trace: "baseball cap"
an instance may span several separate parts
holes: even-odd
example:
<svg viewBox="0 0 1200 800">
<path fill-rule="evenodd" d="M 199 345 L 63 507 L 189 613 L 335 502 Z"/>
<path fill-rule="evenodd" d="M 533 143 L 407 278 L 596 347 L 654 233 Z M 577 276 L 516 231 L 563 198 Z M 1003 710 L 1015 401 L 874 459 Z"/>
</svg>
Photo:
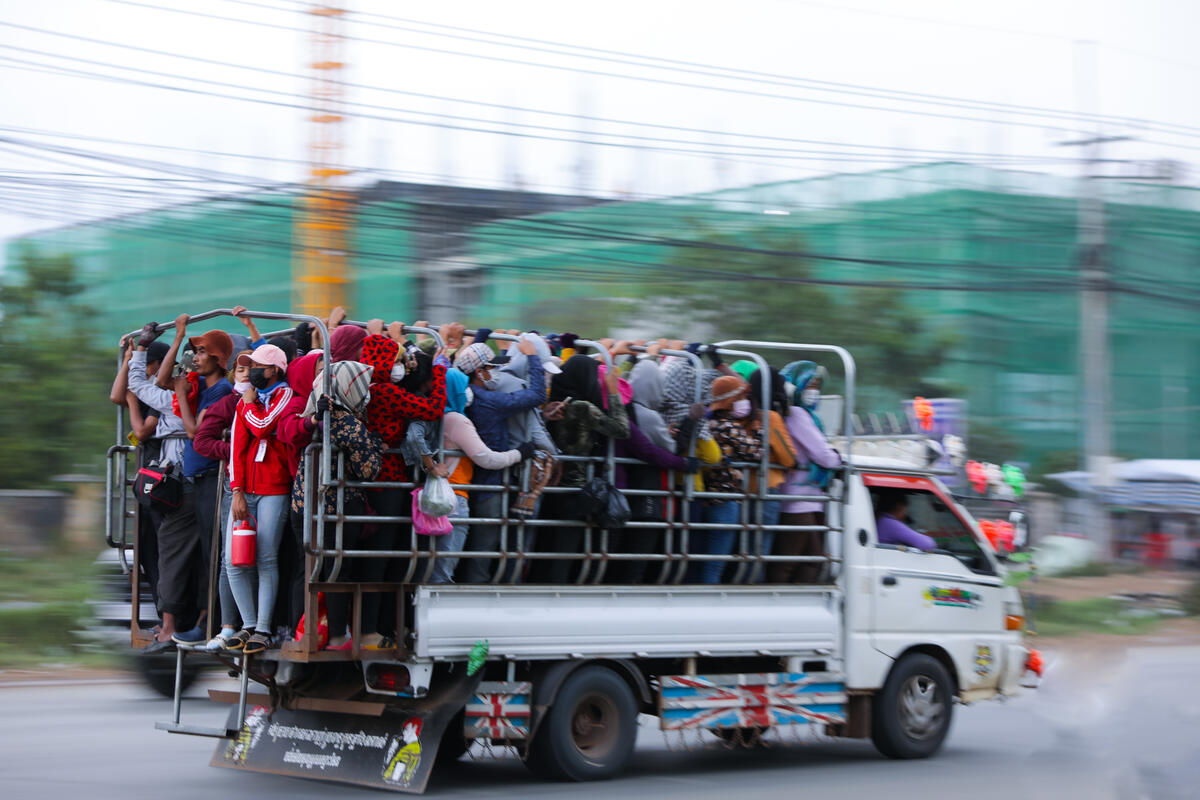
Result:
<svg viewBox="0 0 1200 800">
<path fill-rule="evenodd" d="M 455 359 L 454 366 L 464 373 L 470 375 L 481 368 L 505 363 L 507 358 L 502 359 L 494 354 L 490 347 L 485 343 L 474 343 L 460 350 Z"/>
<path fill-rule="evenodd" d="M 159 341 L 155 341 L 146 347 L 146 363 L 151 364 L 157 362 L 161 362 L 166 356 L 169 351 L 169 347 L 165 342 Z"/>
<path fill-rule="evenodd" d="M 274 366 L 286 373 L 287 367 L 287 359 L 282 349 L 275 345 L 265 344 L 248 354 L 244 353 L 238 357 L 237 364 L 243 366 L 255 365 L 262 366 Z"/>
</svg>

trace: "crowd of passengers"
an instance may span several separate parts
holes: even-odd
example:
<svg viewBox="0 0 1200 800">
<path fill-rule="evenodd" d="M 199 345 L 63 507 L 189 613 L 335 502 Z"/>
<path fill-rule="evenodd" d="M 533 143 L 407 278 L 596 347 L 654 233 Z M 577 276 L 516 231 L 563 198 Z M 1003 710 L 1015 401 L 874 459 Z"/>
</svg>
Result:
<svg viewBox="0 0 1200 800">
<path fill-rule="evenodd" d="M 178 644 L 258 653 L 293 635 L 304 609 L 304 452 L 328 423 L 331 441 L 345 455 L 346 480 L 397 483 L 446 476 L 456 494 L 450 534 L 416 537 L 420 549 L 429 553 L 494 552 L 501 548 L 501 525 L 464 520 L 502 518 L 506 492 L 457 488 L 502 485 L 504 469 L 544 455 L 604 456 L 611 440 L 616 456 L 641 462 L 617 466 L 611 480 L 618 489 L 671 489 L 691 480 L 695 491 L 728 495 L 692 500 L 687 519 L 715 526 L 689 531 L 688 553 L 726 555 L 736 552 L 743 511 L 765 525 L 823 526 L 822 495 L 842 457 L 828 444 L 816 411 L 826 373 L 808 360 L 762 371 L 750 360 L 724 364 L 716 348 L 676 341 L 599 343 L 612 355 L 611 371 L 597 353 L 576 352 L 574 334 L 519 333 L 516 341 L 497 341 L 485 328 L 468 337 L 462 324 L 443 325 L 439 337 L 404 334 L 402 323 L 343 324 L 346 312 L 338 307 L 328 317 L 329 342 L 307 325 L 266 341 L 247 315 L 245 336 L 214 330 L 189 338 L 186 314 L 176 319 L 173 341 L 160 340 L 154 322 L 122 342 L 125 360 L 113 384 L 111 400 L 126 407 L 145 462 L 181 471 L 183 503 L 166 513 L 142 511 L 139 532 L 140 559 L 161 617 L 148 651 L 164 651 Z M 571 583 L 583 567 L 581 559 L 509 559 L 503 569 L 495 559 L 439 556 L 422 563 L 417 581 Z M 342 511 L 348 517 L 409 517 L 413 490 L 386 486 L 368 489 L 344 488 Z M 343 523 L 345 550 L 409 550 L 413 530 L 407 522 Z M 361 609 L 362 648 L 394 648 L 395 605 L 379 592 L 364 592 Z M 755 562 L 742 581 L 811 584 L 829 577 L 823 562 Z M 824 532 L 764 532 L 752 538 L 755 554 L 821 556 Z M 525 527 L 524 552 L 582 553 L 584 525 Z M 338 580 L 403 581 L 410 566 L 409 558 L 346 558 Z M 351 592 L 325 594 L 330 649 L 349 649 Z M 662 553 L 663 531 L 634 527 L 609 532 L 608 552 Z M 584 519 L 577 492 L 552 492 L 536 498 L 535 518 L 568 522 Z M 622 560 L 608 563 L 604 583 L 634 584 L 657 581 L 662 562 Z M 628 495 L 633 521 L 682 519 L 674 497 Z M 208 640 L 206 614 L 213 532 L 220 521 L 218 633 Z M 231 558 L 233 531 L 248 520 L 257 532 L 255 566 L 235 566 Z M 733 564 L 690 560 L 684 582 L 712 584 L 733 578 Z M 745 500 L 758 492 L 759 470 L 733 467 L 738 462 L 760 462 L 765 446 L 772 466 L 766 474 L 769 493 L 794 496 L 788 500 Z M 585 463 L 564 461 L 557 486 L 582 487 L 589 478 Z M 689 350 L 708 362 L 699 374 L 692 359 L 661 352 Z M 327 514 L 336 513 L 336 492 L 323 492 Z M 325 523 L 324 546 L 334 547 L 334 522 Z M 763 430 L 764 383 L 770 405 Z M 335 559 L 325 558 L 325 579 Z M 704 401 L 694 402 L 697 381 Z"/>
</svg>

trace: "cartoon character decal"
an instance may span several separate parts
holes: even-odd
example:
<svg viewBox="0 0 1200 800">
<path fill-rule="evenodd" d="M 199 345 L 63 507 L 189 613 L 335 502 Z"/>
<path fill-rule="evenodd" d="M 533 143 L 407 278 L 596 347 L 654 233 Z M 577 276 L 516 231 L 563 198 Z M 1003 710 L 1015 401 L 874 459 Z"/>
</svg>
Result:
<svg viewBox="0 0 1200 800">
<path fill-rule="evenodd" d="M 240 765 L 244 765 L 250 752 L 257 743 L 266 729 L 269 721 L 267 708 L 263 706 L 255 706 L 246 718 L 241 729 L 238 734 L 226 747 L 225 758 Z"/>
<path fill-rule="evenodd" d="M 975 650 L 974 667 L 975 673 L 981 677 L 985 677 L 993 671 L 995 658 L 992 647 L 988 645 L 977 645 Z"/>
<path fill-rule="evenodd" d="M 402 786 L 409 786 L 419 765 L 421 754 L 421 747 L 419 739 L 422 724 L 420 717 L 413 717 L 404 722 L 400 737 L 392 737 L 385 759 L 386 765 L 382 775 L 384 781 Z"/>
</svg>

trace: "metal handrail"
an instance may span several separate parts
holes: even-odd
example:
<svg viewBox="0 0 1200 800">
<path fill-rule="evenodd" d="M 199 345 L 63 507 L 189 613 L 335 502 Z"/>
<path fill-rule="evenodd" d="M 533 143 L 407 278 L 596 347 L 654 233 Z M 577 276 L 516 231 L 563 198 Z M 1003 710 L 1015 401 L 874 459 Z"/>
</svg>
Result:
<svg viewBox="0 0 1200 800">
<path fill-rule="evenodd" d="M 610 545 L 609 533 L 584 520 L 509 518 L 508 499 L 513 488 L 528 488 L 528 464 L 518 465 L 519 474 L 505 467 L 500 485 L 456 485 L 454 489 L 468 493 L 501 492 L 499 517 L 450 518 L 453 524 L 498 525 L 501 533 L 496 550 L 451 552 L 420 548 L 414 532 L 409 535 L 408 549 L 368 550 L 345 548 L 344 525 L 369 522 L 390 524 L 411 522 L 411 516 L 370 516 L 345 514 L 345 494 L 348 489 L 406 489 L 417 485 L 417 481 L 355 481 L 346 474 L 346 456 L 331 444 L 329 418 L 325 418 L 320 440 L 305 447 L 303 486 L 305 508 L 302 533 L 306 552 L 312 559 L 308 585 L 336 583 L 347 559 L 405 558 L 410 560 L 402 584 L 428 580 L 437 558 L 486 559 L 497 564 L 489 583 L 514 582 L 525 562 L 560 560 L 580 563 L 576 584 L 598 584 L 604 579 L 609 562 L 661 563 L 657 580 L 646 574 L 646 582 L 678 584 L 684 580 L 688 563 L 737 563 L 732 581 L 743 582 L 752 566 L 776 563 L 841 563 L 841 558 L 831 554 L 806 556 L 763 554 L 763 533 L 823 533 L 839 531 L 846 517 L 821 525 L 763 525 L 763 502 L 795 500 L 795 496 L 773 493 L 768 486 L 770 470 L 783 468 L 770 462 L 770 383 L 764 380 L 761 400 L 763 449 L 761 458 L 755 463 L 738 462 L 727 465 L 744 470 L 741 491 L 721 492 L 696 491 L 692 477 L 667 469 L 666 489 L 622 489 L 629 497 L 657 497 L 665 502 L 663 519 L 630 521 L 625 529 L 662 537 L 657 552 L 622 552 Z M 845 437 L 853 441 L 852 417 L 855 386 L 855 363 L 848 351 L 832 346 L 732 340 L 712 345 L 720 355 L 749 358 L 764 372 L 769 369 L 763 356 L 742 348 L 828 352 L 841 356 L 846 373 Z M 530 551 L 525 533 L 548 527 L 578 527 L 585 531 L 580 552 Z M 689 521 L 692 500 L 755 501 L 754 513 L 745 501 L 737 523 L 706 523 Z M 741 545 L 727 554 L 689 553 L 688 531 L 727 530 L 736 526 Z M 602 468 L 612 479 L 616 466 L 644 464 L 638 459 L 616 456 L 611 438 L 604 456 L 557 456 L 563 462 L 585 463 L 589 478 Z M 309 322 L 328 346 L 331 336 L 323 321 L 311 316 L 248 311 L 237 316 Z M 683 350 L 660 349 L 662 356 L 688 359 L 695 368 L 694 398 L 697 403 L 703 398 L 704 364 L 698 354 Z M 112 460 L 123 445 L 119 443 L 109 451 L 106 520 L 112 525 L 114 468 Z M 593 349 L 610 370 L 615 366 L 609 350 L 594 340 L 577 339 L 577 350 Z M 403 332 L 429 335 L 441 349 L 445 345 L 435 327 L 404 326 Z M 845 494 L 804 495 L 804 501 L 826 504 L 845 500 Z M 189 324 L 232 313 L 232 309 L 217 309 L 189 318 Z M 578 487 L 546 487 L 547 495 L 578 493 Z M 333 547 L 326 547 L 325 524 L 334 523 Z M 519 335 L 492 333 L 497 341 L 519 341 Z M 439 459 L 459 451 L 445 451 L 443 437 L 438 435 Z M 753 471 L 759 476 L 755 489 L 750 489 L 745 478 Z M 334 491 L 333 513 L 326 513 L 327 491 Z M 356 592 L 371 591 L 371 582 L 356 581 Z M 325 558 L 334 559 L 327 578 L 321 575 Z M 331 390 L 330 371 L 324 370 L 324 391 Z M 123 435 L 123 415 L 118 410 L 118 435 Z M 694 435 L 687 448 L 690 457 L 696 452 Z M 630 347 L 634 354 L 646 352 L 643 344 Z M 172 328 L 169 323 L 156 326 L 160 332 Z M 348 320 L 343 323 L 366 327 L 366 323 Z M 304 646 L 316 649 L 311 636 Z M 114 542 L 111 526 L 105 537 Z"/>
</svg>

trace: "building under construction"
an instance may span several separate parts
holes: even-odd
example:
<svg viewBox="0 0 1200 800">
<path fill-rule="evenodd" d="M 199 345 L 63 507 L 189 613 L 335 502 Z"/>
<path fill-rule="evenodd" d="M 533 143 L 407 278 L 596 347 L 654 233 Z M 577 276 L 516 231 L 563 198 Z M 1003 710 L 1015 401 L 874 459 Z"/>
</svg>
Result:
<svg viewBox="0 0 1200 800">
<path fill-rule="evenodd" d="M 1020 442 L 1022 461 L 1080 447 L 1077 180 L 957 164 L 934 164 L 880 172 L 794 181 L 667 199 L 600 202 L 582 197 L 384 182 L 349 194 L 345 273 L 347 302 L 354 318 L 448 321 L 453 318 L 488 326 L 595 324 L 580 301 L 614 297 L 645 301 L 669 295 L 671 285 L 692 281 L 677 252 L 716 234 L 737 241 L 767 227 L 793 235 L 814 280 L 834 286 L 893 285 L 905 287 L 905 303 L 926 313 L 937 329 L 952 335 L 953 349 L 937 376 L 968 398 L 972 427 L 1002 432 Z M 90 302 L 103 313 L 99 328 L 110 339 L 151 319 L 166 321 L 184 307 L 197 310 L 238 304 L 275 311 L 296 307 L 293 283 L 297 208 L 294 195 L 280 193 L 219 199 L 31 235 L 9 244 L 9 264 L 23 248 L 75 255 L 90 287 Z M 1112 420 L 1116 455 L 1200 458 L 1200 438 L 1190 434 L 1200 401 L 1200 330 L 1195 323 L 1200 294 L 1191 273 L 1200 256 L 1200 192 L 1172 186 L 1111 182 L 1103 184 L 1107 237 L 1104 256 L 1109 272 Z M 712 252 L 708 263 L 738 259 L 737 252 Z M 890 409 L 902 398 L 879 395 L 872 400 Z M 635 320 L 606 319 L 614 327 L 637 325 Z"/>
</svg>

